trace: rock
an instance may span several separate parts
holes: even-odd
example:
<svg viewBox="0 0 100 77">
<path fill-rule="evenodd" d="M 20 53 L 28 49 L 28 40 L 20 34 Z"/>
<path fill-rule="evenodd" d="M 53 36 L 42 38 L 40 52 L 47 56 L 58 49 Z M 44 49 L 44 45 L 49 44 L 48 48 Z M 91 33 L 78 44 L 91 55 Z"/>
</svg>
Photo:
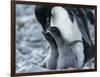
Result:
<svg viewBox="0 0 100 77">
<path fill-rule="evenodd" d="M 19 70 L 17 70 L 17 73 L 24 73 L 33 72 L 37 72 L 48 71 L 48 69 L 41 67 L 37 65 L 31 64 L 31 65 L 27 63 L 25 65 L 21 66 Z M 21 63 L 20 62 L 20 64 L 21 64 Z"/>
</svg>

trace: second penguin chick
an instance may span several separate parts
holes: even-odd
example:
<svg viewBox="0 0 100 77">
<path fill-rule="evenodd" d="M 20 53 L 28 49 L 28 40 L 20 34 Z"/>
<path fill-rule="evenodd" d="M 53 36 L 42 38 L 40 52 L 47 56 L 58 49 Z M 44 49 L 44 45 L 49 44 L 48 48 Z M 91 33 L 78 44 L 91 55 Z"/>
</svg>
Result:
<svg viewBox="0 0 100 77">
<path fill-rule="evenodd" d="M 78 68 L 78 62 L 77 57 L 72 50 L 72 49 L 69 44 L 65 43 L 58 28 L 54 27 L 52 27 L 48 30 L 50 30 L 50 34 L 52 35 L 56 42 L 58 47 L 58 51 L 59 55 L 57 65 L 57 69 L 67 69 L 71 67 L 74 68 Z"/>
<path fill-rule="evenodd" d="M 54 39 L 50 34 L 51 33 L 47 33 L 43 32 L 44 35 L 46 39 L 49 43 L 51 49 L 45 61 L 46 67 L 47 68 L 52 70 L 56 70 L 57 65 L 58 53 L 57 45 Z"/>
</svg>

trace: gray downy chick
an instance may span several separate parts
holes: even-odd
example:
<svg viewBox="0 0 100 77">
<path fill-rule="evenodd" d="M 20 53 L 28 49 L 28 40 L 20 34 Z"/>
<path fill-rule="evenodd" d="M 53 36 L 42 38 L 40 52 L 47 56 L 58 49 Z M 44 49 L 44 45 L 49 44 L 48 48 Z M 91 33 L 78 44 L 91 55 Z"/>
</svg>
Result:
<svg viewBox="0 0 100 77">
<path fill-rule="evenodd" d="M 58 53 L 57 45 L 54 39 L 50 34 L 51 33 L 47 33 L 43 32 L 44 35 L 49 44 L 51 49 L 47 57 L 46 58 L 44 64 L 45 62 L 45 67 L 52 70 L 56 70 L 57 65 Z"/>
<path fill-rule="evenodd" d="M 76 68 L 74 69 L 78 68 L 78 62 L 77 57 L 72 50 L 71 46 L 70 48 L 71 45 L 65 42 L 64 41 L 58 28 L 54 27 L 49 28 L 50 32 L 49 30 L 50 34 L 54 37 L 52 38 L 55 38 L 56 44 L 57 42 L 59 56 L 58 59 L 57 65 L 57 69 L 67 69 L 71 67 L 72 68 Z M 71 43 L 74 44 L 74 43 L 75 42 Z"/>
</svg>

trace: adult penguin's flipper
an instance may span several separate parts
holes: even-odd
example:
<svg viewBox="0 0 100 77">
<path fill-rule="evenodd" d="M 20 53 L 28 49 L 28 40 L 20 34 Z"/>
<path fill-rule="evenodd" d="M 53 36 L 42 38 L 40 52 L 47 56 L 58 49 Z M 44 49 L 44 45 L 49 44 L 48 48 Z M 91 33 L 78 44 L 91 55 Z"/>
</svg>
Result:
<svg viewBox="0 0 100 77">
<path fill-rule="evenodd" d="M 78 24 L 78 26 L 82 34 L 84 40 L 91 46 L 93 45 L 92 41 L 91 41 L 89 29 L 88 26 L 89 28 L 88 24 L 87 20 L 88 21 L 84 11 L 81 7 L 81 9 L 77 9 L 78 13 L 78 15 L 76 15 L 76 20 Z"/>
<path fill-rule="evenodd" d="M 82 34 L 83 39 L 91 46 L 91 42 L 85 30 L 84 25 L 82 21 L 79 17 L 76 17 L 76 20 L 78 24 L 79 29 Z"/>
</svg>

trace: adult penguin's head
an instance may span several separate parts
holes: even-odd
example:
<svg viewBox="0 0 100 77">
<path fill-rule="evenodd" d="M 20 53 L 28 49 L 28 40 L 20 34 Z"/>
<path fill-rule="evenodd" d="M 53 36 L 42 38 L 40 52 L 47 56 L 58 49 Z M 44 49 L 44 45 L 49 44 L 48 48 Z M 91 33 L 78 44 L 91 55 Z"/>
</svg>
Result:
<svg viewBox="0 0 100 77">
<path fill-rule="evenodd" d="M 35 14 L 37 19 L 41 25 L 44 31 L 46 31 L 49 25 L 51 15 L 51 11 L 52 7 L 50 6 L 48 6 L 44 5 L 46 6 L 37 5 L 35 8 Z"/>
</svg>

